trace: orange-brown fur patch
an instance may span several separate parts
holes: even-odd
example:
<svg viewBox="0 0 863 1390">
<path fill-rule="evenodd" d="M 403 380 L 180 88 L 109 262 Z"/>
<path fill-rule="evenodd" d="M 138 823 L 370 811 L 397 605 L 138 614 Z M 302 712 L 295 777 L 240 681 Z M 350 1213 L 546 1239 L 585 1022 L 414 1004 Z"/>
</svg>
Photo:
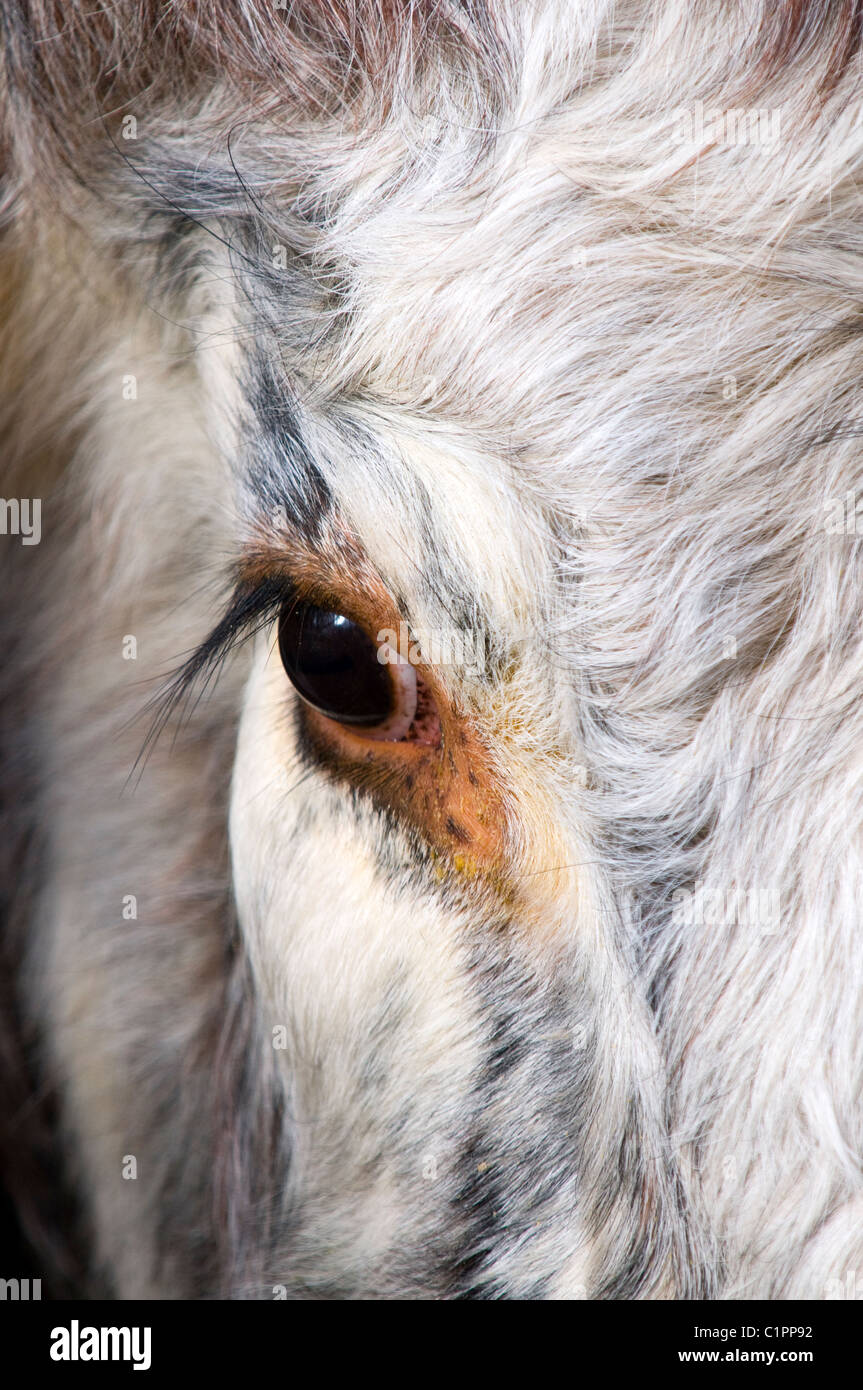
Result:
<svg viewBox="0 0 863 1390">
<path fill-rule="evenodd" d="M 409 825 L 430 848 L 443 874 L 456 873 L 463 882 L 482 879 L 500 893 L 505 885 L 514 843 L 506 811 L 507 797 L 503 779 L 472 715 L 446 686 L 439 668 L 421 664 L 416 669 L 437 709 L 442 733 L 439 747 L 406 739 L 398 742 L 376 741 L 303 705 L 303 729 L 321 764 L 330 774 L 367 792 L 375 803 Z M 323 543 L 312 546 L 294 534 L 279 536 L 277 543 L 268 535 L 249 557 L 242 571 L 243 578 L 252 583 L 282 573 L 302 598 L 345 614 L 371 635 L 384 628 L 398 629 L 404 619 L 382 579 L 356 542 L 335 523 Z"/>
</svg>

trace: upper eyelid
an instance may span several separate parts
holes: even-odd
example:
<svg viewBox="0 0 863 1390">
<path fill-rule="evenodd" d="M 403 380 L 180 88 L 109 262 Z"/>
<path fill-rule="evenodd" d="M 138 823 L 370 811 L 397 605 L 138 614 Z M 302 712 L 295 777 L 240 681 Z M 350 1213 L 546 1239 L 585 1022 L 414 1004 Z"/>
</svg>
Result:
<svg viewBox="0 0 863 1390">
<path fill-rule="evenodd" d="M 380 606 L 380 625 L 387 626 L 400 619 L 379 576 L 369 569 L 366 557 L 356 547 L 345 547 L 338 556 L 299 545 L 291 555 L 267 542 L 250 548 L 236 568 L 233 594 L 220 620 L 191 655 L 169 677 L 144 708 L 154 716 L 135 765 L 144 761 L 179 706 L 183 706 L 180 728 L 217 677 L 229 654 L 268 623 L 280 606 L 292 595 L 336 612 L 342 612 L 360 625 L 367 628 L 372 612 L 377 619 Z M 345 572 L 351 575 L 353 583 L 343 590 Z M 203 677 L 203 681 L 193 704 L 190 696 Z M 367 602 L 360 602 L 360 593 Z"/>
</svg>

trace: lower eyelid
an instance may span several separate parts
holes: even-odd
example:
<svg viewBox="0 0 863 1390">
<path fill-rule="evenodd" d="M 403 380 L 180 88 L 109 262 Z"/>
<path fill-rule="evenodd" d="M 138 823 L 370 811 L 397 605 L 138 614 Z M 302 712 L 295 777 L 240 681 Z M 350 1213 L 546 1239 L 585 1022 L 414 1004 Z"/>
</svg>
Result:
<svg viewBox="0 0 863 1390">
<path fill-rule="evenodd" d="M 435 700 L 421 672 L 416 672 L 416 705 L 413 719 L 403 741 L 436 748 L 440 747 L 442 739 L 441 721 Z"/>
<path fill-rule="evenodd" d="M 413 725 L 418 705 L 418 685 L 416 669 L 409 663 L 399 659 L 389 665 L 389 671 L 395 693 L 395 707 L 393 713 L 386 722 L 366 731 L 366 736 L 373 741 L 397 742 L 405 738 Z"/>
<path fill-rule="evenodd" d="M 360 732 L 338 724 L 308 706 L 303 706 L 299 725 L 301 740 L 307 759 L 333 779 L 369 797 L 373 803 L 414 828 L 438 858 L 436 873 L 443 872 L 446 863 L 463 884 L 503 886 L 507 864 L 508 820 L 504 808 L 503 789 L 490 765 L 488 753 L 471 726 L 462 726 L 460 712 L 447 704 L 439 718 L 439 700 L 434 698 L 421 669 L 417 671 L 418 709 L 410 732 L 403 739 L 373 742 L 366 731 Z"/>
</svg>

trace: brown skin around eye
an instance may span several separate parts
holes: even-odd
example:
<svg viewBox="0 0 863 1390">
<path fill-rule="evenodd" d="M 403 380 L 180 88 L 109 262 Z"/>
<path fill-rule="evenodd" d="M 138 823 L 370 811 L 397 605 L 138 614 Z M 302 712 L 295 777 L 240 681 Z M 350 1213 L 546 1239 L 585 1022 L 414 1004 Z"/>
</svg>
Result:
<svg viewBox="0 0 863 1390">
<path fill-rule="evenodd" d="M 298 703 L 299 726 L 308 754 L 335 779 L 363 791 L 373 803 L 412 827 L 431 849 L 443 875 L 454 874 L 462 881 L 481 881 L 500 894 L 505 889 L 510 852 L 503 784 L 474 723 L 447 693 L 434 667 L 417 666 L 418 708 L 410 733 L 398 742 L 372 740 L 358 727 L 339 723 L 302 702 Z M 382 581 L 356 543 L 341 532 L 332 535 L 329 546 L 317 546 L 314 551 L 300 541 L 268 542 L 245 569 L 251 579 L 284 571 L 303 599 L 345 614 L 374 638 L 383 628 L 398 631 L 402 616 Z"/>
<path fill-rule="evenodd" d="M 427 682 L 420 671 L 416 671 L 417 693 L 417 707 L 410 729 L 401 741 L 422 744 L 433 747 L 440 747 L 442 739 L 442 729 L 437 704 Z"/>
<path fill-rule="evenodd" d="M 409 738 L 396 742 L 373 742 L 357 731 L 334 721 L 304 705 L 299 716 L 305 740 L 319 762 L 334 776 L 346 779 L 369 795 L 373 802 L 411 824 L 447 866 L 462 876 L 489 875 L 497 887 L 503 882 L 507 834 L 502 791 L 490 769 L 488 753 L 468 723 L 446 699 L 432 673 L 421 667 L 418 674 L 434 700 L 440 721 L 440 742 L 435 746 Z"/>
</svg>

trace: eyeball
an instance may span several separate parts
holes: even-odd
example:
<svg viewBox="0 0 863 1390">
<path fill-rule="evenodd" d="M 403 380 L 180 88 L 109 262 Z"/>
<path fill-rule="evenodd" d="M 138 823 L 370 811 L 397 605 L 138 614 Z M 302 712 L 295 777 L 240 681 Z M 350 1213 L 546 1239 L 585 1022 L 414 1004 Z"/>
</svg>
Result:
<svg viewBox="0 0 863 1390">
<path fill-rule="evenodd" d="M 283 666 L 296 691 L 307 704 L 326 717 L 373 740 L 400 741 L 408 735 L 418 709 L 417 679 L 414 667 L 386 645 L 378 646 L 358 624 L 344 614 L 293 597 L 283 605 L 278 624 L 278 645 Z"/>
</svg>

